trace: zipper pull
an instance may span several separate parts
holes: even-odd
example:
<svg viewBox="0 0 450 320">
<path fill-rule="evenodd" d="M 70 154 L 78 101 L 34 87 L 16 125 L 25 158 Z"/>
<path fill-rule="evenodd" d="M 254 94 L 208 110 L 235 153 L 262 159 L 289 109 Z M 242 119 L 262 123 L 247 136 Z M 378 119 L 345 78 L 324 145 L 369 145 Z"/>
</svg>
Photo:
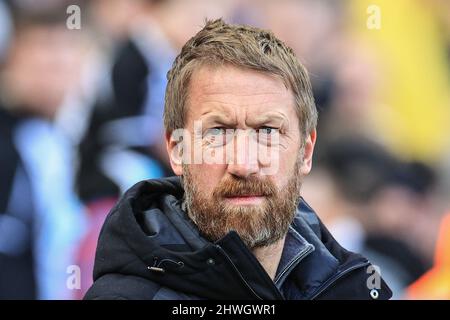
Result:
<svg viewBox="0 0 450 320">
<path fill-rule="evenodd" d="M 160 273 L 165 273 L 165 269 L 159 267 L 158 261 L 158 257 L 154 257 L 154 261 L 153 266 L 148 266 L 147 269 L 153 271 Z"/>
</svg>

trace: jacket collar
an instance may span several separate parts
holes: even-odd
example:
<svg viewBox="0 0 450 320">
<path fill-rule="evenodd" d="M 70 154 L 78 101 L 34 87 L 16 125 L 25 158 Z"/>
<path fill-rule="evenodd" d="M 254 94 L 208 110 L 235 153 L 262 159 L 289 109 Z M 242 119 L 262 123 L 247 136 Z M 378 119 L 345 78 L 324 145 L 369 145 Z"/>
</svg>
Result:
<svg viewBox="0 0 450 320">
<path fill-rule="evenodd" d="M 303 237 L 291 226 L 290 226 L 286 237 L 283 250 L 279 264 L 276 273 L 274 280 L 276 286 L 280 289 L 286 279 L 294 268 L 305 258 L 316 249 L 316 248 Z"/>
</svg>

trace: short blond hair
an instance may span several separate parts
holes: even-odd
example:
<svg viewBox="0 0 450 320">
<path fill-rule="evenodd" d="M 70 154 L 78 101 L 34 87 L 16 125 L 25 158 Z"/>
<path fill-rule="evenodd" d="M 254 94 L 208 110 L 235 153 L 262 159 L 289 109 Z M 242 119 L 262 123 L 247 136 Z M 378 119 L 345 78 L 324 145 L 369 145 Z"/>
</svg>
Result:
<svg viewBox="0 0 450 320">
<path fill-rule="evenodd" d="M 168 82 L 165 97 L 164 124 L 166 131 L 171 134 L 174 130 L 185 127 L 186 109 L 186 102 L 188 97 L 189 81 L 195 69 L 205 64 L 215 65 L 226 63 L 239 67 L 260 71 L 279 76 L 288 88 L 292 90 L 294 96 L 301 133 L 305 136 L 315 128 L 317 123 L 317 110 L 315 105 L 308 73 L 302 64 L 297 59 L 292 49 L 274 36 L 272 32 L 248 26 L 227 24 L 221 19 L 207 21 L 204 27 L 184 45 L 180 53 L 176 58 L 171 69 L 167 75 Z"/>
</svg>

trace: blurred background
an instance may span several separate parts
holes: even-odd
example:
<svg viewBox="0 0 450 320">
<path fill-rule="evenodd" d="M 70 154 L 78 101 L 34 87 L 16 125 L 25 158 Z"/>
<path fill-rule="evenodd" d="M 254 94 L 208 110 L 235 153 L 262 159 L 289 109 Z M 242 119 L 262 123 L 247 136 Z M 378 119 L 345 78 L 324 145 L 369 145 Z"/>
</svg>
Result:
<svg viewBox="0 0 450 320">
<path fill-rule="evenodd" d="M 171 175 L 164 147 L 162 119 L 166 74 L 182 45 L 202 27 L 205 20 L 222 17 L 228 22 L 249 24 L 269 29 L 293 48 L 310 73 L 319 113 L 318 141 L 313 170 L 304 183 L 302 195 L 315 209 L 337 240 L 347 249 L 365 254 L 377 266 L 392 288 L 396 299 L 450 299 L 450 2 L 445 0 L 220 0 L 71 0 L 0 0 L 0 299 L 80 299 L 91 284 L 96 242 L 104 218 L 124 190 L 141 180 Z M 79 19 L 66 9 L 75 4 L 79 10 Z"/>
</svg>

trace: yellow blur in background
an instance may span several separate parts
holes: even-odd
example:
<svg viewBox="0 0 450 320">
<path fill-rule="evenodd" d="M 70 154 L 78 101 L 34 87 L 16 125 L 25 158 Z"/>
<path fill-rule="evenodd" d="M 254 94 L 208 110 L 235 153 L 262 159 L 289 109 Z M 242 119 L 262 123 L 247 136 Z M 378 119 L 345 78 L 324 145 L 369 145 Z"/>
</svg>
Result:
<svg viewBox="0 0 450 320">
<path fill-rule="evenodd" d="M 373 109 L 373 118 L 380 133 L 393 151 L 402 156 L 429 161 L 434 161 L 447 153 L 450 141 L 450 94 L 449 63 L 447 53 L 448 37 L 441 26 L 436 23 L 436 17 L 449 11 L 447 1 L 374 0 L 353 0 L 351 4 L 352 23 L 351 28 L 357 38 L 363 39 L 375 53 L 380 64 L 380 68 L 383 73 L 379 90 L 377 93 L 378 107 Z M 380 25 L 375 25 L 379 17 Z"/>
</svg>

